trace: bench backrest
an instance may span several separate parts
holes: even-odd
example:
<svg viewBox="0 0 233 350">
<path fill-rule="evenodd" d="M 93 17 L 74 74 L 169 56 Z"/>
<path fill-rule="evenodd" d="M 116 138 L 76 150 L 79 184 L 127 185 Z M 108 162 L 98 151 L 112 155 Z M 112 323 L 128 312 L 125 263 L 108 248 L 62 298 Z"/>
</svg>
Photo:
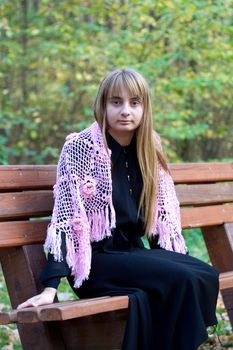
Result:
<svg viewBox="0 0 233 350">
<path fill-rule="evenodd" d="M 233 271 L 233 177 L 233 163 L 190 163 L 188 164 L 175 164 L 171 165 L 171 170 L 172 176 L 176 185 L 176 190 L 181 206 L 181 219 L 183 229 L 197 227 L 201 228 L 210 258 L 211 262 L 218 268 L 220 272 Z"/>
<path fill-rule="evenodd" d="M 0 258 L 10 297 L 13 308 L 42 289 L 39 280 L 40 273 L 45 263 L 45 258 L 42 244 L 45 238 L 46 232 L 54 202 L 52 189 L 56 178 L 56 165 L 26 166 L 21 166 L 0 166 Z M 233 163 L 194 163 L 192 164 L 171 164 L 170 168 L 176 187 L 177 194 L 181 205 L 182 226 L 184 229 L 198 227 L 202 229 L 203 234 L 212 263 L 222 272 L 233 271 Z M 43 339 L 43 333 L 48 332 L 47 326 L 36 324 L 32 330 L 39 333 Z M 54 332 L 54 339 L 58 337 L 57 332 L 49 326 L 49 333 Z M 41 343 L 40 348 L 45 345 Z M 24 327 L 23 323 L 20 327 Z"/>
<path fill-rule="evenodd" d="M 233 222 L 233 163 L 191 163 L 187 164 L 176 164 L 171 165 L 171 170 L 172 176 L 176 185 L 176 190 L 181 206 L 182 226 L 183 228 L 219 225 L 226 222 Z"/>
<path fill-rule="evenodd" d="M 55 182 L 56 174 L 56 165 L 28 166 L 21 166 L 0 166 L 0 226 L 1 232 L 0 243 L 0 247 L 8 247 L 25 245 L 38 243 L 42 243 L 44 240 L 49 219 L 40 220 L 50 216 L 53 205 L 53 197 L 52 188 Z M 233 163 L 190 163 L 188 164 L 171 164 L 170 168 L 172 176 L 176 185 L 176 189 L 181 207 L 181 216 L 183 229 L 189 228 L 213 226 L 220 225 L 227 222 L 233 222 Z"/>
</svg>

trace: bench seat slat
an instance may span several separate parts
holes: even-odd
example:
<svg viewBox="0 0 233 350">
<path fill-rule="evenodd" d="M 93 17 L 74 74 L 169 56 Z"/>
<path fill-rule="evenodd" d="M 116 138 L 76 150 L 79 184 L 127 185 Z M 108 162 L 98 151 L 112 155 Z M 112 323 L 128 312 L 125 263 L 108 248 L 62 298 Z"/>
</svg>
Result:
<svg viewBox="0 0 233 350">
<path fill-rule="evenodd" d="M 98 300 L 105 300 L 111 298 L 106 296 L 106 297 L 93 298 L 77 300 L 73 301 L 74 300 L 59 303 L 57 302 L 48 305 L 44 305 L 37 307 L 30 307 L 18 310 L 17 317 L 17 322 L 22 323 L 33 323 L 41 321 L 41 311 L 45 309 L 49 314 L 51 310 L 51 318 L 54 313 L 54 308 L 56 311 L 58 307 L 62 309 L 62 308 L 66 308 L 69 309 L 76 308 L 79 304 L 84 302 L 92 304 L 94 301 L 94 303 Z"/>
<path fill-rule="evenodd" d="M 183 229 L 190 228 L 209 226 L 220 225 L 226 222 L 233 222 L 233 204 L 228 204 L 226 205 L 218 205 L 201 207 L 187 208 L 181 208 L 181 221 Z"/>
<path fill-rule="evenodd" d="M 124 295 L 126 296 L 103 297 L 64 302 L 55 303 L 47 305 L 36 307 L 31 307 L 23 309 L 17 310 L 13 310 L 9 312 L 4 312 L 0 313 L 0 324 L 5 324 L 14 322 L 25 323 L 33 323 L 41 321 L 58 321 L 71 319 L 81 317 L 93 315 L 95 314 L 113 311 L 120 310 L 128 308 L 128 296 Z"/>
<path fill-rule="evenodd" d="M 41 189 L 51 188 L 54 184 L 56 180 L 56 165 L 28 165 L 14 166 L 8 165 L 10 166 L 2 166 L 0 173 L 0 191 L 5 191 L 14 190 L 19 188 L 24 189 L 38 189 L 43 188 Z"/>
<path fill-rule="evenodd" d="M 49 216 L 53 207 L 54 200 L 52 191 L 25 191 L 21 192 L 0 193 L 0 217 L 1 219 L 27 217 L 45 216 Z"/>
<path fill-rule="evenodd" d="M 233 162 L 225 163 L 217 163 L 196 163 L 170 164 L 169 168 L 170 168 L 173 179 L 175 183 L 198 183 L 202 182 L 205 183 L 209 182 L 228 181 L 233 181 Z"/>
<path fill-rule="evenodd" d="M 177 185 L 176 187 L 176 191 L 179 201 L 181 205 L 198 205 L 215 204 L 222 203 L 233 202 L 233 183 L 218 183 L 214 184 L 209 184 Z"/>
<path fill-rule="evenodd" d="M 44 308 L 40 311 L 40 320 L 42 321 L 65 320 L 80 317 L 89 316 L 95 314 L 112 311 L 123 309 L 128 309 L 128 296 L 117 296 L 115 297 L 110 297 L 104 300 L 94 299 L 91 303 L 87 300 L 76 304 L 74 308 L 72 304 L 64 305 L 57 305 L 56 307 L 48 309 Z"/>
<path fill-rule="evenodd" d="M 35 220 L 31 221 L 20 221 L 4 222 L 0 222 L 0 248 L 12 247 L 17 246 L 28 245 L 32 244 L 43 243 L 46 237 L 47 227 L 50 221 L 48 220 Z"/>
<path fill-rule="evenodd" d="M 13 311 L 5 312 L 0 312 L 0 325 L 3 325 L 12 323 L 16 323 L 17 321 L 17 316 L 18 310 L 11 310 Z"/>
<path fill-rule="evenodd" d="M 66 305 L 71 304 L 74 308 L 77 302 L 79 303 L 83 301 L 81 300 L 75 301 L 71 300 L 63 303 L 58 303 L 56 302 L 51 304 L 38 306 L 36 307 L 29 307 L 22 309 L 18 309 L 12 310 L 8 312 L 0 312 L 0 324 L 6 324 L 19 322 L 20 323 L 35 323 L 40 321 L 40 317 L 39 315 L 40 311 L 42 308 L 46 308 L 48 310 L 55 307 L 59 304 L 60 305 L 64 304 Z M 95 299 L 98 299 L 109 298 L 107 297 L 102 297 L 98 298 Z M 90 301 L 94 299 L 86 299 Z"/>
<path fill-rule="evenodd" d="M 220 290 L 231 288 L 233 288 L 233 271 L 228 271 L 230 272 L 225 272 L 220 274 L 220 280 L 219 278 L 220 284 Z"/>
</svg>

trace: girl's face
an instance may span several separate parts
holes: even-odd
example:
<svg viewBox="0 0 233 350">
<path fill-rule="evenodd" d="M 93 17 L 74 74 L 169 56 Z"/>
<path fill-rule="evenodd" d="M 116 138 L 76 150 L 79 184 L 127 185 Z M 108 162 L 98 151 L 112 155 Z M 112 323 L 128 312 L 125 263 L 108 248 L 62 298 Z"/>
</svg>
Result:
<svg viewBox="0 0 233 350">
<path fill-rule="evenodd" d="M 107 100 L 106 111 L 107 115 L 107 119 L 108 131 L 114 139 L 122 145 L 126 145 L 130 143 L 135 131 L 139 126 L 141 122 L 143 114 L 143 101 L 137 96 L 130 96 L 129 91 L 125 88 L 120 89 L 120 93 L 115 96 L 109 96 Z"/>
</svg>

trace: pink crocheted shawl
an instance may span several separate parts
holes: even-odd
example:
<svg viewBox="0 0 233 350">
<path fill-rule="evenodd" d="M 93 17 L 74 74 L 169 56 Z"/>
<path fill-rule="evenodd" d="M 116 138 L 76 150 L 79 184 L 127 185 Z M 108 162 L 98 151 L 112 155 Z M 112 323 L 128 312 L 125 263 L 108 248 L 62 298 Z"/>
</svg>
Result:
<svg viewBox="0 0 233 350">
<path fill-rule="evenodd" d="M 56 183 L 54 187 L 55 201 L 51 222 L 48 228 L 45 246 L 58 262 L 63 259 L 61 248 L 61 233 L 65 232 L 67 252 L 66 260 L 74 277 L 76 288 L 80 287 L 83 281 L 88 278 L 91 265 L 91 242 L 101 240 L 111 235 L 111 231 L 115 226 L 116 221 L 112 198 L 111 160 L 105 148 L 100 128 L 96 122 L 75 137 L 65 143 L 59 159 Z M 159 235 L 159 245 L 167 250 L 186 253 L 186 246 L 181 231 L 179 205 L 171 176 L 159 165 L 157 199 L 155 207 L 155 218 L 153 228 L 153 235 Z"/>
</svg>

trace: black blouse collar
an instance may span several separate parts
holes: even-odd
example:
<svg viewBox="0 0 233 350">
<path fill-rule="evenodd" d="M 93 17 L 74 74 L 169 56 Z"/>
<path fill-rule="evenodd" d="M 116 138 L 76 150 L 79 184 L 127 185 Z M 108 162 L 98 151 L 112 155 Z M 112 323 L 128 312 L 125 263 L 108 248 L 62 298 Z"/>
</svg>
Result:
<svg viewBox="0 0 233 350">
<path fill-rule="evenodd" d="M 130 154 L 134 153 L 136 150 L 136 136 L 134 135 L 129 145 L 125 146 L 121 146 L 107 131 L 106 136 L 108 146 L 112 152 L 111 160 L 112 158 L 112 162 L 114 165 L 121 152 L 126 152 L 124 153 Z"/>
</svg>

